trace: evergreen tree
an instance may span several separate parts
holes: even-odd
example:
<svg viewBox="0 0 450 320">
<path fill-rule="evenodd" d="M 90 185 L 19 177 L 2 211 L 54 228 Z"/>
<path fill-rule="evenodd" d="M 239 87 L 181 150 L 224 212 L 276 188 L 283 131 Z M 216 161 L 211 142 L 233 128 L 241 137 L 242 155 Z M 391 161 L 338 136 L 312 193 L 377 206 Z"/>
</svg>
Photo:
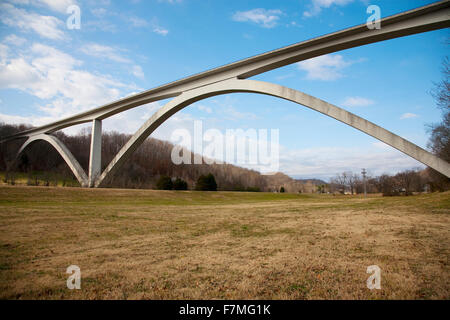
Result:
<svg viewBox="0 0 450 320">
<path fill-rule="evenodd" d="M 172 190 L 173 188 L 173 184 L 171 178 L 167 176 L 164 175 L 160 177 L 156 185 L 158 190 Z"/>
<path fill-rule="evenodd" d="M 186 190 L 188 189 L 187 182 L 179 178 L 177 178 L 173 183 L 173 189 L 176 190 Z"/>
<path fill-rule="evenodd" d="M 201 191 L 217 191 L 217 185 L 216 181 L 214 177 L 210 172 L 208 175 L 202 175 L 198 178 L 196 186 L 196 190 Z"/>
</svg>

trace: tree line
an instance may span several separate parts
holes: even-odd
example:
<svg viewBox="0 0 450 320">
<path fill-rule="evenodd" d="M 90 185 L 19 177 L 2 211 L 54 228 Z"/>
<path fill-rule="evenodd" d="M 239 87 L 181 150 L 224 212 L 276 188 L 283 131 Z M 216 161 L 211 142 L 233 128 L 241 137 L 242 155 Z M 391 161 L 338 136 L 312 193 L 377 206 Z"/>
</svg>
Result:
<svg viewBox="0 0 450 320">
<path fill-rule="evenodd" d="M 417 193 L 435 191 L 445 191 L 446 189 L 440 188 L 440 185 L 435 184 L 428 170 L 417 170 L 406 170 L 393 175 L 383 174 L 379 176 L 366 176 L 365 181 L 361 175 L 350 172 L 344 172 L 332 178 L 329 185 L 321 186 L 321 191 L 325 192 L 345 194 L 363 194 L 365 189 L 367 193 L 381 193 L 385 196 L 410 195 Z"/>
<path fill-rule="evenodd" d="M 249 191 L 254 192 L 263 191 L 301 193 L 323 193 L 360 194 L 364 192 L 364 181 L 360 175 L 349 172 L 343 172 L 330 179 L 329 183 L 308 180 L 302 181 L 293 179 L 281 173 L 271 176 L 264 176 L 255 171 L 228 164 L 175 165 L 171 160 L 171 153 L 174 146 L 170 142 L 149 138 L 134 152 L 131 157 L 107 184 L 105 187 L 174 190 L 200 190 Z M 14 183 L 15 171 L 27 174 L 28 185 L 56 185 L 58 182 L 64 186 L 76 186 L 79 184 L 60 155 L 47 142 L 38 142 L 28 147 L 18 160 L 15 169 L 7 173 L 8 166 L 13 160 L 23 141 L 13 141 L 0 144 L 0 171 L 5 171 L 4 182 Z M 408 195 L 419 192 L 430 191 L 445 191 L 450 189 L 449 179 L 429 168 L 425 170 L 407 170 L 392 176 L 387 174 L 366 178 L 366 192 L 371 193 L 381 193 L 386 196 L 395 195 Z M 76 135 L 67 135 L 59 131 L 54 135 L 66 145 L 87 173 L 89 162 L 89 153 L 91 137 L 91 132 L 85 129 Z M 113 132 L 107 132 L 102 134 L 102 170 L 108 164 L 132 135 Z M 0 123 L 0 136 L 7 136 L 31 128 L 25 125 L 12 125 Z M 441 151 L 440 156 L 449 162 L 448 152 Z M 441 144 L 442 139 L 433 138 Z M 439 132 L 443 131 L 440 126 Z"/>
<path fill-rule="evenodd" d="M 229 164 L 205 164 L 194 165 L 184 164 L 176 165 L 171 160 L 171 153 L 174 146 L 169 142 L 152 138 L 148 138 L 132 155 L 119 171 L 112 178 L 105 187 L 130 188 L 146 188 L 157 189 L 159 178 L 168 177 L 172 180 L 173 187 L 181 190 L 201 188 L 203 181 L 213 177 L 217 184 L 216 189 L 230 191 L 266 191 L 268 187 L 265 177 L 258 172 Z M 5 179 L 13 179 L 15 171 L 29 175 L 29 184 L 36 184 L 38 177 L 42 184 L 47 185 L 52 184 L 54 179 L 63 180 L 65 185 L 76 185 L 77 183 L 72 173 L 60 155 L 46 142 L 38 141 L 27 148 L 18 160 L 17 165 L 12 171 L 6 173 Z M 54 135 L 65 144 L 86 172 L 89 165 L 89 155 L 91 135 L 90 130 L 84 129 L 79 133 L 75 135 L 68 135 L 62 132 L 56 132 Z M 102 136 L 102 171 L 131 137 L 131 135 L 114 132 L 105 132 Z M 5 172 L 13 161 L 23 141 L 18 140 L 0 144 L 0 170 Z M 31 128 L 31 126 L 23 125 L 15 125 L 0 123 L 0 137 L 8 136 Z"/>
</svg>

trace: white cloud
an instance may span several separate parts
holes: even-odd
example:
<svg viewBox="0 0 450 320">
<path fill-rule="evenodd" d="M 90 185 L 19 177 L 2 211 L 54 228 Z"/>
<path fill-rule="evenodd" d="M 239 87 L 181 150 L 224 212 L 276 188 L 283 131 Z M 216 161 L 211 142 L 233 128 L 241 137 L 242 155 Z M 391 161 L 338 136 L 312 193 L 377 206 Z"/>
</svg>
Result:
<svg viewBox="0 0 450 320">
<path fill-rule="evenodd" d="M 163 36 L 166 36 L 169 32 L 169 30 L 160 26 L 158 23 L 156 18 L 152 19 L 150 22 L 142 18 L 133 16 L 127 16 L 125 19 L 130 23 L 132 27 L 139 28 L 150 28 L 153 32 Z"/>
<path fill-rule="evenodd" d="M 91 10 L 91 13 L 97 17 L 102 17 L 106 15 L 107 11 L 105 8 L 96 8 Z"/>
<path fill-rule="evenodd" d="M 34 126 L 41 126 L 46 124 L 52 121 L 54 119 L 50 117 L 23 116 L 11 115 L 0 113 L 0 122 L 3 122 L 9 124 L 28 124 Z"/>
<path fill-rule="evenodd" d="M 17 46 L 22 46 L 27 40 L 21 37 L 19 37 L 14 34 L 9 34 L 11 35 L 6 36 L 4 40 L 3 41 L 4 43 Z"/>
<path fill-rule="evenodd" d="M 277 9 L 273 10 L 268 10 L 260 8 L 242 12 L 242 11 L 236 12 L 232 17 L 234 21 L 243 22 L 252 22 L 257 24 L 265 28 L 272 28 L 276 26 L 277 22 L 282 14 L 282 11 Z"/>
<path fill-rule="evenodd" d="M 8 46 L 2 43 L 0 43 L 0 61 L 2 61 L 6 59 L 8 55 L 10 50 Z"/>
<path fill-rule="evenodd" d="M 380 141 L 377 141 L 372 144 L 374 147 L 386 150 L 392 150 L 392 147 L 391 147 L 385 143 Z"/>
<path fill-rule="evenodd" d="M 202 105 L 196 105 L 197 109 L 201 111 L 205 111 L 206 113 L 210 114 L 212 113 L 212 109 L 209 107 Z"/>
<path fill-rule="evenodd" d="M 137 65 L 134 65 L 132 69 L 132 74 L 138 78 L 143 79 L 144 79 L 145 76 L 143 71 L 141 67 Z"/>
<path fill-rule="evenodd" d="M 46 45 L 35 43 L 28 52 L 17 57 L 2 59 L 0 63 L 0 88 L 10 88 L 20 90 L 28 93 L 43 100 L 48 100 L 39 109 L 46 114 L 46 120 L 57 120 L 63 117 L 84 111 L 118 99 L 122 94 L 123 90 L 129 90 L 133 88 L 105 75 L 95 74 L 79 69 L 82 62 L 63 52 Z"/>
<path fill-rule="evenodd" d="M 158 2 L 164 2 L 172 4 L 176 3 L 180 3 L 184 0 L 158 0 Z"/>
<path fill-rule="evenodd" d="M 154 32 L 161 35 L 166 36 L 169 32 L 170 31 L 161 27 L 156 27 L 153 29 L 153 33 Z"/>
<path fill-rule="evenodd" d="M 322 11 L 322 8 L 328 8 L 332 6 L 333 5 L 343 6 L 353 1 L 354 0 L 312 0 L 312 2 L 308 10 L 303 13 L 305 17 L 310 17 L 314 16 L 318 14 Z"/>
<path fill-rule="evenodd" d="M 102 126 L 104 131 L 114 131 L 129 134 L 133 134 L 141 127 L 143 123 L 153 115 L 162 105 L 158 102 L 154 102 L 149 104 L 138 107 L 113 116 L 104 120 Z M 40 116 L 36 115 L 24 116 L 11 115 L 0 113 L 0 122 L 4 122 L 10 124 L 30 124 L 34 126 L 41 126 L 52 122 L 56 120 L 61 120 L 48 115 Z M 189 116 L 178 114 L 177 119 L 172 119 L 173 117 L 165 122 L 162 129 L 158 129 L 152 136 L 153 137 L 167 140 L 170 135 L 171 131 L 175 130 L 178 126 L 188 127 L 192 120 Z M 82 128 L 88 127 L 91 125 L 88 123 L 67 128 L 63 130 L 66 134 L 78 134 Z"/>
<path fill-rule="evenodd" d="M 133 17 L 133 16 L 128 18 L 130 23 L 131 23 L 133 27 L 145 27 L 149 26 L 149 22 L 147 20 L 137 17 Z"/>
<path fill-rule="evenodd" d="M 352 62 L 346 61 L 341 55 L 335 54 L 337 55 L 325 55 L 296 63 L 299 69 L 307 72 L 307 78 L 312 80 L 316 80 L 331 81 L 341 78 L 343 76 L 341 72 L 342 70 L 352 64 Z"/>
<path fill-rule="evenodd" d="M 421 163 L 385 144 L 381 149 L 381 143 L 375 143 L 377 148 L 373 149 L 344 148 L 338 147 L 326 147 L 297 150 L 287 149 L 282 147 L 280 150 L 280 170 L 288 175 L 309 178 L 313 177 L 326 179 L 346 171 L 351 171 L 358 174 L 362 168 L 366 168 L 372 175 L 379 175 L 385 173 L 393 174 L 403 170 L 420 167 L 424 167 Z"/>
<path fill-rule="evenodd" d="M 417 118 L 418 116 L 417 114 L 411 113 L 405 113 L 399 118 L 402 120 L 406 119 Z"/>
<path fill-rule="evenodd" d="M 129 64 L 133 64 L 133 61 L 129 59 L 124 57 L 119 53 L 119 49 L 94 43 L 84 45 L 81 49 L 82 52 L 88 55 L 103 59 L 108 59 L 115 62 Z M 130 71 L 135 77 L 142 79 L 145 77 L 142 67 L 138 65 L 133 65 Z"/>
<path fill-rule="evenodd" d="M 364 107 L 369 106 L 374 104 L 374 100 L 373 102 L 372 100 L 360 97 L 347 97 L 343 103 L 342 104 L 343 106 L 350 107 Z"/>
<path fill-rule="evenodd" d="M 116 62 L 123 63 L 131 63 L 132 61 L 124 57 L 123 57 L 119 54 L 117 49 L 111 47 L 98 44 L 94 43 L 84 45 L 81 49 L 81 51 L 86 54 L 89 55 L 99 58 L 105 58 Z"/>
<path fill-rule="evenodd" d="M 38 2 L 41 2 L 48 6 L 51 9 L 58 12 L 63 13 L 65 14 L 68 7 L 72 5 L 76 5 L 77 3 L 76 1 L 72 0 L 41 0 Z"/>
<path fill-rule="evenodd" d="M 68 7 L 72 5 L 77 5 L 77 1 L 73 0 L 8 0 L 11 2 L 15 4 L 22 5 L 28 5 L 41 6 L 45 6 L 49 8 L 54 11 L 65 14 Z"/>
<path fill-rule="evenodd" d="M 237 110 L 232 106 L 229 105 L 220 110 L 222 111 L 220 112 L 224 113 L 228 120 L 236 120 L 243 119 L 250 120 L 254 120 L 258 119 L 257 115 L 253 113 L 245 112 L 241 112 Z"/>
<path fill-rule="evenodd" d="M 5 24 L 11 27 L 16 27 L 25 31 L 34 31 L 42 37 L 54 40 L 62 40 L 66 34 L 59 28 L 64 26 L 63 22 L 57 18 L 52 16 L 42 16 L 35 13 L 30 13 L 23 9 L 19 9 L 8 3 L 0 4 L 0 21 Z"/>
<path fill-rule="evenodd" d="M 109 32 L 113 33 L 117 32 L 117 26 L 105 20 L 101 20 L 99 19 L 97 20 L 90 20 L 86 22 L 83 22 L 83 29 L 87 29 L 96 30 L 98 29 L 105 32 Z"/>
</svg>

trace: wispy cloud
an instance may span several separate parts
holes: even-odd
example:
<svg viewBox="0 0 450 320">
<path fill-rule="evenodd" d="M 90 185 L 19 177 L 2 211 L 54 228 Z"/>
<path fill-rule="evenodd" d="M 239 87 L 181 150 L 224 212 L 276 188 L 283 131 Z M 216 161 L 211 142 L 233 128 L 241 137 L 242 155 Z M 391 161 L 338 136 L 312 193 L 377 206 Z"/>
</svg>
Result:
<svg viewBox="0 0 450 320">
<path fill-rule="evenodd" d="M 276 26 L 279 19 L 282 14 L 283 14 L 281 10 L 276 9 L 272 10 L 268 10 L 260 8 L 247 11 L 239 11 L 235 13 L 232 17 L 234 21 L 243 22 L 252 22 L 265 28 L 272 28 Z"/>
<path fill-rule="evenodd" d="M 104 8 L 94 8 L 96 9 L 92 9 L 91 12 L 94 16 L 98 17 L 102 17 L 106 15 L 107 14 L 107 10 Z"/>
<path fill-rule="evenodd" d="M 342 70 L 353 63 L 345 60 L 342 55 L 326 55 L 314 58 L 304 61 L 297 63 L 299 69 L 307 72 L 307 79 L 314 80 L 332 81 L 343 77 Z"/>
<path fill-rule="evenodd" d="M 204 105 L 196 105 L 196 106 L 198 110 L 203 111 L 209 114 L 213 113 L 212 112 L 212 109 L 211 108 Z"/>
<path fill-rule="evenodd" d="M 168 29 L 161 26 L 159 24 L 156 18 L 154 18 L 150 21 L 147 20 L 139 17 L 133 16 L 129 16 L 126 18 L 133 28 L 150 28 L 153 32 L 163 36 L 165 36 L 170 33 Z"/>
<path fill-rule="evenodd" d="M 102 45 L 94 43 L 90 43 L 83 46 L 81 49 L 82 52 L 88 55 L 100 58 L 105 58 L 110 60 L 113 61 L 121 63 L 129 63 L 133 62 L 131 60 L 124 57 L 119 54 L 118 50 L 112 47 Z"/>
<path fill-rule="evenodd" d="M 21 5 L 32 5 L 36 7 L 45 7 L 50 9 L 53 11 L 60 13 L 66 14 L 67 8 L 72 5 L 78 5 L 77 1 L 73 0 L 10 0 L 8 1 L 14 3 L 12 4 Z"/>
<path fill-rule="evenodd" d="M 119 98 L 125 90 L 130 90 L 134 88 L 114 79 L 107 75 L 96 74 L 80 69 L 82 61 L 75 59 L 70 55 L 50 46 L 35 42 L 27 53 L 5 58 L 0 61 L 0 88 L 11 88 L 26 92 L 43 100 L 44 105 L 39 108 L 50 119 L 54 120 L 95 107 Z"/>
<path fill-rule="evenodd" d="M 138 66 L 139 65 L 134 65 L 132 69 L 132 74 L 138 78 L 143 79 L 144 79 L 145 76 L 143 71 L 142 67 Z"/>
<path fill-rule="evenodd" d="M 254 120 L 258 118 L 254 113 L 246 112 L 241 112 L 237 110 L 232 106 L 228 106 L 223 109 L 223 112 L 228 119 L 231 120 L 238 120 L 243 119 Z"/>
<path fill-rule="evenodd" d="M 172 4 L 179 3 L 183 2 L 183 0 L 158 0 L 158 2 L 163 2 Z"/>
<path fill-rule="evenodd" d="M 302 14 L 306 17 L 310 17 L 318 15 L 322 10 L 324 8 L 328 8 L 332 6 L 333 5 L 343 6 L 348 4 L 349 3 L 354 1 L 352 0 L 312 0 L 311 4 L 309 5 L 309 9 Z"/>
<path fill-rule="evenodd" d="M 280 166 L 281 171 L 292 176 L 305 177 L 314 177 L 327 179 L 334 176 L 339 173 L 350 171 L 358 174 L 363 166 L 373 175 L 379 175 L 385 173 L 393 174 L 403 170 L 420 167 L 424 167 L 421 163 L 387 145 L 375 142 L 375 148 L 367 148 L 363 149 L 357 148 L 333 147 L 322 147 L 298 150 L 294 149 L 289 149 L 282 147 L 280 150 Z"/>
<path fill-rule="evenodd" d="M 21 46 L 26 43 L 27 40 L 25 38 L 19 37 L 18 36 L 14 34 L 9 34 L 11 35 L 6 36 L 3 41 L 4 43 L 9 44 L 15 46 Z"/>
<path fill-rule="evenodd" d="M 77 4 L 77 2 L 73 0 L 41 0 L 37 1 L 31 1 L 34 2 L 42 3 L 48 6 L 51 10 L 59 12 L 65 14 L 67 9 L 69 6 Z"/>
<path fill-rule="evenodd" d="M 138 17 L 132 16 L 128 18 L 132 26 L 135 27 L 139 28 L 142 27 L 148 27 L 150 25 L 148 21 L 144 19 Z"/>
<path fill-rule="evenodd" d="M 115 62 L 127 64 L 134 64 L 132 60 L 125 57 L 121 55 L 119 49 L 108 46 L 98 44 L 94 43 L 90 43 L 83 46 L 80 50 L 84 53 L 91 56 L 103 59 L 107 59 Z M 140 79 L 144 79 L 145 75 L 143 70 L 141 66 L 135 64 L 131 70 L 131 74 Z"/>
<path fill-rule="evenodd" d="M 34 13 L 27 12 L 26 10 L 17 8 L 8 3 L 0 4 L 0 22 L 9 26 L 18 28 L 24 31 L 34 31 L 42 37 L 54 40 L 60 40 L 64 38 L 65 34 L 61 29 L 64 25 L 62 21 L 55 17 L 51 16 L 44 16 Z"/>
<path fill-rule="evenodd" d="M 403 113 L 405 114 L 401 115 L 400 119 L 402 120 L 415 118 L 420 117 L 416 114 L 412 113 Z"/>
<path fill-rule="evenodd" d="M 347 97 L 343 103 L 342 104 L 343 106 L 350 107 L 364 107 L 369 106 L 374 104 L 374 101 L 366 98 L 360 97 Z"/>
<path fill-rule="evenodd" d="M 161 35 L 166 36 L 169 32 L 170 31 L 166 29 L 161 27 L 154 27 L 153 29 L 153 33 L 154 32 Z"/>
</svg>

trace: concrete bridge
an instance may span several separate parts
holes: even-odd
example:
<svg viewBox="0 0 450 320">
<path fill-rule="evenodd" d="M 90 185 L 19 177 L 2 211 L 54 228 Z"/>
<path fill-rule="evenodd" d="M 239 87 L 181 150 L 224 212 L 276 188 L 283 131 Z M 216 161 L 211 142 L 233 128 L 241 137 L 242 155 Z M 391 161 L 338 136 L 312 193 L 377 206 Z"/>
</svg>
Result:
<svg viewBox="0 0 450 320">
<path fill-rule="evenodd" d="M 175 113 L 193 103 L 213 96 L 239 92 L 264 94 L 288 100 L 316 111 L 342 122 L 367 134 L 393 147 L 450 178 L 450 164 L 416 145 L 385 129 L 356 115 L 324 101 L 296 90 L 270 83 L 246 79 L 256 75 L 297 62 L 347 49 L 406 36 L 450 27 L 450 0 L 444 0 L 416 9 L 385 18 L 381 20 L 381 29 L 370 29 L 364 24 L 249 58 L 179 80 L 111 103 L 71 117 L 7 137 L 1 137 L 1 142 L 23 138 L 27 139 L 19 150 L 17 157 L 31 144 L 40 140 L 47 141 L 58 151 L 83 187 L 100 187 L 111 177 L 150 134 Z M 144 123 L 107 166 L 102 173 L 101 169 L 101 146 L 102 120 L 135 107 L 168 98 L 173 98 Z M 52 133 L 65 128 L 92 121 L 92 137 L 90 151 L 89 171 L 87 175 L 78 162 L 67 148 Z"/>
</svg>

